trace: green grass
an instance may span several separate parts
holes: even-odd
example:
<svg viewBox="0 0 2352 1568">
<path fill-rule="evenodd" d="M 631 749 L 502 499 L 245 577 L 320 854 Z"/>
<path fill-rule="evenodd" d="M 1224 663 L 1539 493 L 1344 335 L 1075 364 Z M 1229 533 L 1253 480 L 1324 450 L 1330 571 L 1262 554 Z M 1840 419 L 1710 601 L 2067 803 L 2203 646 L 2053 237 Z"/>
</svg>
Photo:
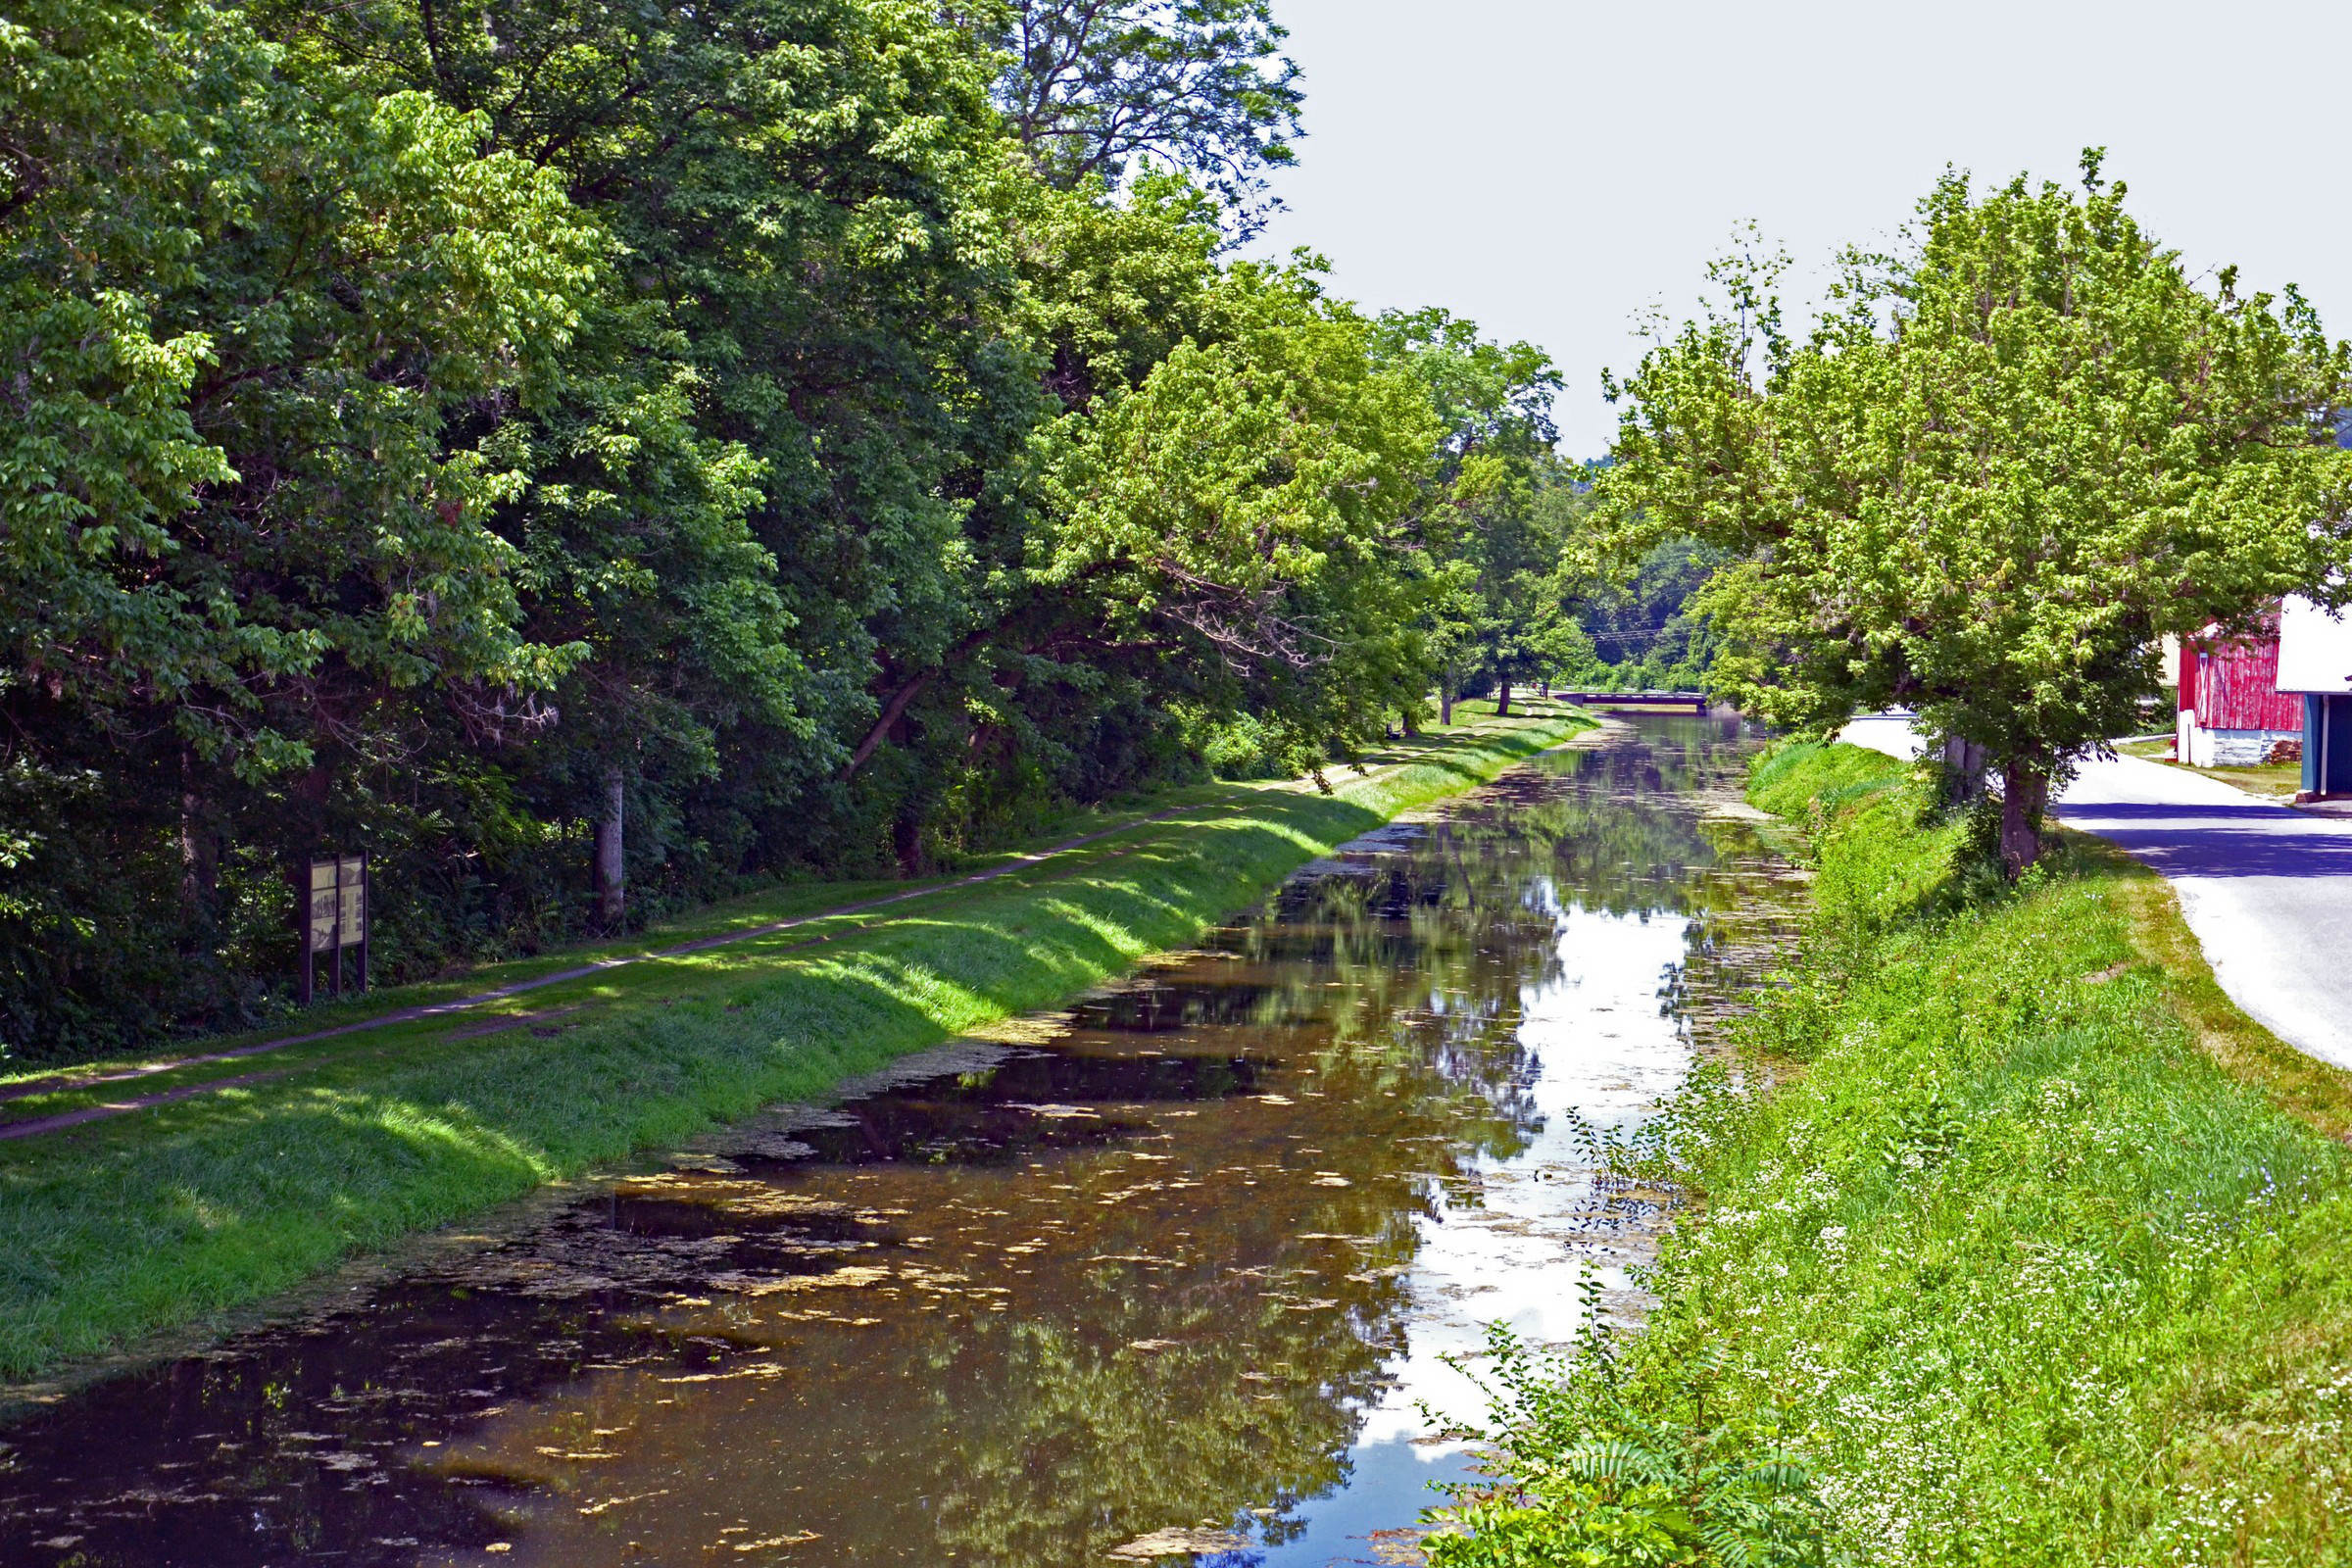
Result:
<svg viewBox="0 0 2352 1568">
<path fill-rule="evenodd" d="M 0 1087 L 62 1073 L 100 1073 L 152 1060 L 220 1051 L 270 1039 L 329 1029 L 407 1007 L 443 1003 L 594 961 L 633 957 L 683 942 L 730 933 L 879 897 L 949 886 L 964 877 L 1034 855 L 1067 839 L 1095 834 L 1171 808 L 1218 805 L 1264 786 L 1210 783 L 1164 789 L 1064 812 L 1034 837 L 994 852 L 966 857 L 950 871 L 919 879 L 791 883 L 707 906 L 626 937 L 566 947 L 497 964 L 457 967 L 431 980 L 329 1001 L 323 994 L 314 1007 L 271 1026 L 225 1035 L 172 1039 L 148 1052 L 63 1063 L 0 1061 Z M 801 936 L 905 913 L 902 904 L 871 915 L 849 916 Z M 502 1010 L 531 1010 L 542 1004 L 535 996 Z"/>
<path fill-rule="evenodd" d="M 1728 1075 L 1704 1071 L 1663 1117 L 1654 1161 L 1694 1193 L 1652 1280 L 1662 1301 L 1603 1388 L 1582 1373 L 1546 1411 L 1633 1410 L 1689 1441 L 1794 1448 L 1833 1526 L 1828 1560 L 1877 1564 L 2318 1564 L 2352 1560 L 2352 1082 L 2272 1039 L 2220 996 L 2163 883 L 2107 848 L 2070 835 L 2015 892 L 1962 872 L 1966 835 L 1927 808 L 1927 785 L 1901 764 L 1848 748 L 1783 748 L 1757 766 L 1751 799 L 1814 826 L 1814 908 L 1788 980 L 1749 1023 L 1744 1047 L 1774 1083 L 1767 1094 L 1734 1092 Z"/>
<path fill-rule="evenodd" d="M 1299 782 L 1206 788 L 1138 803 L 1137 814 L 1175 804 L 1189 809 L 978 886 L 693 955 L 622 967 L 480 1009 L 113 1087 L 115 1097 L 245 1071 L 294 1069 L 279 1079 L 0 1146 L 0 1369 L 13 1378 L 34 1377 L 278 1294 L 343 1259 L 784 1100 L 818 1096 L 840 1080 L 1004 1016 L 1060 1003 L 1248 905 L 1295 866 L 1412 807 L 1466 789 L 1590 722 L 1572 713 L 1497 719 L 1485 713 L 1446 734 L 1388 748 L 1365 774 L 1334 767 L 1331 795 Z M 874 890 L 795 888 L 698 918 L 704 930 L 744 928 Z M 580 960 L 577 953 L 481 971 L 433 992 L 470 992 Z M 72 1107 L 111 1092 L 83 1090 L 14 1102 L 12 1119 Z M 499 1010 L 540 1014 L 541 1025 L 460 1039 Z M 692 932 L 681 927 L 622 947 L 642 950 Z M 370 1000 L 377 1010 L 418 1001 L 414 993 Z"/>
</svg>

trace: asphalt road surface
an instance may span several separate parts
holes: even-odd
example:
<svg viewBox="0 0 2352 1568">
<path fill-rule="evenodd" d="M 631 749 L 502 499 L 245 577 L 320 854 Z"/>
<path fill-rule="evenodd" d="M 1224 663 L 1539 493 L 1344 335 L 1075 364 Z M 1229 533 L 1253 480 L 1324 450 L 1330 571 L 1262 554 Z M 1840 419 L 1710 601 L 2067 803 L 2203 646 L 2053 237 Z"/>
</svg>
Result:
<svg viewBox="0 0 2352 1568">
<path fill-rule="evenodd" d="M 2058 803 L 2057 813 L 2067 824 L 2108 839 L 2175 884 L 2183 913 L 2225 991 L 2246 1012 L 2307 1054 L 2352 1068 L 2352 822 L 2315 815 L 2259 800 L 2227 784 L 2180 768 L 2131 758 L 2087 761 Z M 1842 738 L 1900 757 L 1916 756 L 1919 745 L 1900 716 L 1873 716 L 1849 725 Z"/>
</svg>

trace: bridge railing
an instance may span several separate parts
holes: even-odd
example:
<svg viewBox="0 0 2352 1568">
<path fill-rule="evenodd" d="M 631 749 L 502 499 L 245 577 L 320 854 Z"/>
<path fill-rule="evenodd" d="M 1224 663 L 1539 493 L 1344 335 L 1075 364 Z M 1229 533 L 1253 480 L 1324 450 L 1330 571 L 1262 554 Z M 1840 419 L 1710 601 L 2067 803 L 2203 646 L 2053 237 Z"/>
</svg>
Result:
<svg viewBox="0 0 2352 1568">
<path fill-rule="evenodd" d="M 1640 691 L 1634 692 L 1553 691 L 1553 699 L 1583 706 L 1609 706 L 1688 708 L 1699 712 L 1705 712 L 1709 706 L 1707 694 L 1694 691 Z"/>
</svg>

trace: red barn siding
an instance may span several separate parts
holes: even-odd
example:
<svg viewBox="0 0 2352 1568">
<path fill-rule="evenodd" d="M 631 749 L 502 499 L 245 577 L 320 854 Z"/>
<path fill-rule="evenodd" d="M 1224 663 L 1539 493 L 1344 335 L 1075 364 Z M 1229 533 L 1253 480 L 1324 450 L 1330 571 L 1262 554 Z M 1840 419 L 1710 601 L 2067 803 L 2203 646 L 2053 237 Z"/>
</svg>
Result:
<svg viewBox="0 0 2352 1568">
<path fill-rule="evenodd" d="M 2193 705 L 2187 702 L 2189 686 L 2183 682 L 2183 707 L 2193 706 L 2199 725 L 2211 729 L 2260 729 L 2299 731 L 2304 720 L 2300 695 L 2278 693 L 2276 688 L 2279 649 L 2275 637 L 2239 642 L 2196 645 Z"/>
</svg>

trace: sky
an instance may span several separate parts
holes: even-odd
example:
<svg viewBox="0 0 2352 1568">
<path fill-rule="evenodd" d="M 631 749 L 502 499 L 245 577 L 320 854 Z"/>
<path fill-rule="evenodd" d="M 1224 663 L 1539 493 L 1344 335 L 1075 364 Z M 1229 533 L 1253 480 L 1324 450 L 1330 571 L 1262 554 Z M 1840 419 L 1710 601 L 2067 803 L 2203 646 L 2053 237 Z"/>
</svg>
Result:
<svg viewBox="0 0 2352 1568">
<path fill-rule="evenodd" d="M 1832 258 L 1845 243 L 1886 245 L 1947 164 L 1997 184 L 2020 172 L 2073 182 L 2083 146 L 2105 145 L 2107 176 L 2129 184 L 2131 210 L 2197 274 L 2237 263 L 2240 294 L 2297 282 L 2335 336 L 2352 336 L 2352 182 L 2338 150 L 2346 134 L 2338 83 L 2352 63 L 2352 4 L 2010 4 L 1645 3 L 1642 0 L 1273 0 L 1307 93 L 1298 166 L 1274 175 L 1286 207 L 1251 251 L 1276 256 L 1304 245 L 1331 259 L 1335 290 L 1372 309 L 1444 305 L 1496 338 L 1529 340 L 1551 354 L 1566 381 L 1555 411 L 1566 457 L 1604 453 L 1616 419 L 1600 394 L 1600 369 L 1631 370 L 1642 353 L 1641 313 L 1661 304 L 1677 321 L 1693 312 L 1707 260 L 1727 249 L 1735 223 L 1751 219 L 1792 255 L 1791 322 L 1808 318 Z"/>
</svg>

